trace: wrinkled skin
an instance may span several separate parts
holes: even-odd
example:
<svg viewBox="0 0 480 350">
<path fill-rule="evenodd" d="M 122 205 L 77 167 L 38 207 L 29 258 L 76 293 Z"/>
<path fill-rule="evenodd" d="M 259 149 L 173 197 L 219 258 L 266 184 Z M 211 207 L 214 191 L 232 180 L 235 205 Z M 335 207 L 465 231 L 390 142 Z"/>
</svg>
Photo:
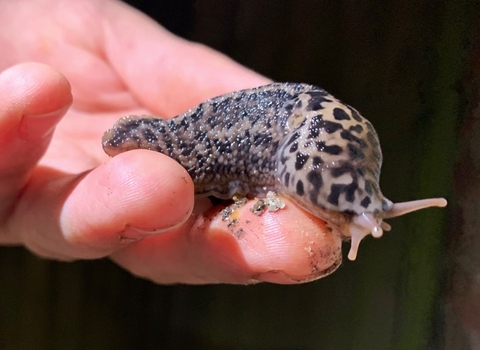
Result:
<svg viewBox="0 0 480 350">
<path fill-rule="evenodd" d="M 340 238 L 326 229 L 324 222 L 311 216 L 289 202 L 284 210 L 255 217 L 250 211 L 253 200 L 235 213 L 240 222 L 234 227 L 228 227 L 219 214 L 220 207 L 209 208 L 207 202 L 199 203 L 193 215 L 194 193 L 192 181 L 184 169 L 163 154 L 141 150 L 128 152 L 109 159 L 103 152 L 100 141 L 103 133 L 120 117 L 130 114 L 153 114 L 170 118 L 210 97 L 231 91 L 265 84 L 270 81 L 206 47 L 185 41 L 173 35 L 144 15 L 120 2 L 109 0 L 32 0 L 20 1 L 0 0 L 0 117 L 0 245 L 22 245 L 43 258 L 63 260 L 109 258 L 134 274 L 161 283 L 253 283 L 259 281 L 279 283 L 300 283 L 320 278 L 340 262 Z"/>
</svg>

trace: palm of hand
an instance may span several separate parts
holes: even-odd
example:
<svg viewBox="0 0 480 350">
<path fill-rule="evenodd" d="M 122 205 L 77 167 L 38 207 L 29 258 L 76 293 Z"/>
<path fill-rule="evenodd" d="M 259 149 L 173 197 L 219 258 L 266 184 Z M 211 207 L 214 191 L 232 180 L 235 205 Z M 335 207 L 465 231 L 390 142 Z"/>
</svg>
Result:
<svg viewBox="0 0 480 350">
<path fill-rule="evenodd" d="M 292 205 L 280 215 L 250 218 L 254 223 L 240 241 L 215 214 L 207 213 L 203 216 L 190 215 L 193 204 L 193 185 L 185 170 L 172 160 L 155 152 L 135 151 L 120 155 L 109 161 L 101 147 L 101 136 L 119 117 L 129 114 L 154 114 L 169 117 L 184 111 L 205 99 L 228 91 L 264 84 L 268 81 L 207 48 L 178 39 L 141 14 L 116 1 L 32 1 L 29 11 L 21 11 L 14 22 L 6 17 L 15 10 L 16 2 L 0 2 L 0 20 L 5 24 L 0 36 L 0 46 L 12 54 L 0 60 L 0 70 L 21 61 L 38 61 L 52 65 L 66 76 L 71 85 L 74 98 L 72 107 L 57 127 L 49 147 L 50 134 L 34 136 L 41 130 L 50 130 L 61 117 L 71 103 L 70 84 L 52 68 L 35 64 L 18 65 L 0 76 L 0 88 L 8 92 L 0 103 L 11 107 L 8 113 L 0 114 L 0 122 L 9 123 L 11 131 L 6 140 L 17 133 L 19 115 L 48 113 L 49 117 L 37 118 L 28 131 L 37 139 L 33 142 L 15 141 L 10 154 L 0 158 L 0 168 L 12 169 L 8 162 L 15 158 L 22 159 L 13 175 L 19 180 L 0 179 L 3 197 L 12 199 L 3 208 L 8 220 L 0 232 L 0 243 L 20 243 L 41 256 L 63 259 L 110 257 L 131 272 L 161 283 L 183 282 L 190 283 L 224 282 L 243 283 L 254 280 L 295 283 L 320 277 L 322 271 L 339 259 L 339 237 L 324 235 L 324 224 Z M 314 270 L 306 245 L 314 236 L 318 252 L 330 252 L 324 260 L 316 261 Z M 247 207 L 240 211 L 240 216 L 249 216 Z M 22 28 L 23 23 L 33 23 L 28 31 Z M 19 33 L 17 41 L 10 40 L 12 33 Z M 24 81 L 14 90 L 15 81 Z M 17 124 L 11 122 L 16 114 Z"/>
</svg>

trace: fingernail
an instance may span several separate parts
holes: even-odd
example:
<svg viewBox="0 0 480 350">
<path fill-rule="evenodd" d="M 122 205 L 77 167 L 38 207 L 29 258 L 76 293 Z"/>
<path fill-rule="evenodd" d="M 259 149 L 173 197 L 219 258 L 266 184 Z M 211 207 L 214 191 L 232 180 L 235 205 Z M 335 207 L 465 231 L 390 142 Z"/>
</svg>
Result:
<svg viewBox="0 0 480 350">
<path fill-rule="evenodd" d="M 246 283 L 246 285 L 253 285 L 261 283 L 265 283 L 264 282 L 257 279 L 255 279 L 251 278 L 253 279 L 248 279 Z"/>
<path fill-rule="evenodd" d="M 122 239 L 126 239 L 136 241 L 146 237 L 155 235 L 163 233 L 168 231 L 172 229 L 173 228 L 155 229 L 144 229 L 133 226 L 128 225 L 124 230 L 119 233 L 119 235 Z"/>
<path fill-rule="evenodd" d="M 259 281 L 280 284 L 292 284 L 301 283 L 306 279 L 304 278 L 295 278 L 289 275 L 282 271 L 278 270 L 271 270 L 273 271 L 268 271 L 260 274 L 255 277 Z"/>
<path fill-rule="evenodd" d="M 69 107 L 69 106 L 63 108 L 56 111 L 44 114 L 25 114 L 22 119 L 19 126 L 18 130 L 20 138 L 21 138 L 27 141 L 37 141 L 42 139 L 50 135 Z"/>
</svg>

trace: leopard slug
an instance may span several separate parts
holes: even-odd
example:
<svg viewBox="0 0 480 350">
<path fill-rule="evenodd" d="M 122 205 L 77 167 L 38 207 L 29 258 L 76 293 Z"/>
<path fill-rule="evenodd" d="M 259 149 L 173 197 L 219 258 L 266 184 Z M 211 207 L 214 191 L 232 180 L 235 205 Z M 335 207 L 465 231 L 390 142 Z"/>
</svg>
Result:
<svg viewBox="0 0 480 350">
<path fill-rule="evenodd" d="M 196 195 L 210 195 L 224 199 L 231 199 L 234 195 L 263 197 L 269 191 L 289 197 L 305 210 L 326 221 L 331 227 L 338 229 L 344 239 L 352 239 L 348 259 L 355 260 L 360 241 L 369 234 L 378 237 L 391 228 L 384 220 L 429 207 L 444 207 L 448 203 L 442 197 L 394 204 L 382 195 L 379 184 L 382 153 L 377 134 L 371 123 L 350 106 L 343 103 L 322 89 L 312 85 L 293 83 L 273 83 L 268 85 L 233 92 L 210 99 L 180 115 L 167 120 L 149 116 L 127 116 L 117 121 L 111 129 L 105 132 L 102 141 L 105 152 L 111 156 L 133 149 L 146 149 L 161 152 L 176 160 L 188 171 L 194 182 Z"/>
</svg>

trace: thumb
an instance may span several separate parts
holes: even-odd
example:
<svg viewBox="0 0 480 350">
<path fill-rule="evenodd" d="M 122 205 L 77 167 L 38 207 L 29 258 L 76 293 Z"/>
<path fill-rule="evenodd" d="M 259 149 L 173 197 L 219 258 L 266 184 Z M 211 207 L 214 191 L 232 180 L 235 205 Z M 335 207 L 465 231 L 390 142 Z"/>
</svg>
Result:
<svg viewBox="0 0 480 350">
<path fill-rule="evenodd" d="M 63 75 L 46 65 L 35 63 L 24 63 L 12 67 L 0 73 L 0 145 L 2 152 L 0 152 L 0 211 L 0 219 L 5 216 L 17 198 L 20 190 L 25 184 L 31 170 L 46 151 L 55 127 L 71 105 L 72 97 L 69 83 Z"/>
</svg>

